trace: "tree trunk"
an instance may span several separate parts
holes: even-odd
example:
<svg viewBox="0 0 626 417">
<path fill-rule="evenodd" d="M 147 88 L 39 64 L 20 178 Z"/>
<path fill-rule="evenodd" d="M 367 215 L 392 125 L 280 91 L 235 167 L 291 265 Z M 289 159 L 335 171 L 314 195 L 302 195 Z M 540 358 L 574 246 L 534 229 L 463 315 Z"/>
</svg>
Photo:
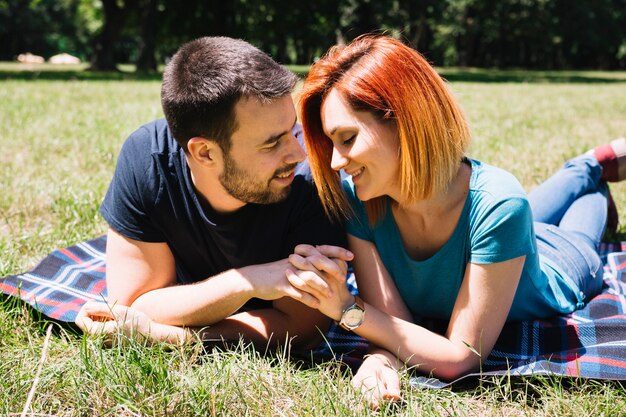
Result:
<svg viewBox="0 0 626 417">
<path fill-rule="evenodd" d="M 90 60 L 90 66 L 89 70 L 96 71 L 113 71 L 117 70 L 115 59 L 115 45 L 119 39 L 126 17 L 128 10 L 127 1 L 123 6 L 119 6 L 117 0 L 102 0 L 104 16 L 102 30 L 96 38 L 94 48 L 93 54 Z"/>
<path fill-rule="evenodd" d="M 141 19 L 140 39 L 136 66 L 138 71 L 157 71 L 157 64 L 155 54 L 155 48 L 156 44 L 155 39 L 155 35 L 157 12 L 157 0 L 147 0 L 142 2 Z"/>
</svg>

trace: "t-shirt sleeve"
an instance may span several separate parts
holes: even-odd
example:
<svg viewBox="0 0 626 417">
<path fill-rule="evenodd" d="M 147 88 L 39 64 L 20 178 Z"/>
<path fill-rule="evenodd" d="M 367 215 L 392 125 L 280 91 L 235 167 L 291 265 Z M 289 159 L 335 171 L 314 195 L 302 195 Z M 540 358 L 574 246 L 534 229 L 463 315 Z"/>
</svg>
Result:
<svg viewBox="0 0 626 417">
<path fill-rule="evenodd" d="M 354 186 L 349 178 L 342 181 L 343 190 L 347 197 L 353 212 L 353 216 L 346 221 L 346 229 L 348 233 L 358 238 L 369 241 L 374 241 L 373 231 L 369 226 L 366 210 L 363 202 L 358 198 L 354 189 Z"/>
<path fill-rule="evenodd" d="M 471 245 L 470 262 L 477 264 L 487 264 L 501 262 L 534 253 L 535 249 L 532 214 L 528 200 L 523 197 L 510 197 L 496 203 L 482 215 L 480 219 L 472 229 L 470 237 Z"/>
<path fill-rule="evenodd" d="M 164 234 L 152 223 L 150 214 L 158 198 L 159 188 L 159 178 L 157 174 L 157 169 L 151 154 L 151 146 L 150 133 L 147 128 L 140 128 L 129 137 L 122 146 L 112 180 L 100 208 L 100 212 L 111 228 L 122 235 L 131 239 L 148 242 L 165 242 Z"/>
</svg>

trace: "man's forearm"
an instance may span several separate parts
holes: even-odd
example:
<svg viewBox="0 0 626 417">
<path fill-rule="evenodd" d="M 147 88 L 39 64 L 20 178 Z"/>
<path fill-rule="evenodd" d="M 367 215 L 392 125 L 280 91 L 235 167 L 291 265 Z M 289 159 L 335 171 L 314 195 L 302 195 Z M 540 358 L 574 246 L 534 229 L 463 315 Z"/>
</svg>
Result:
<svg viewBox="0 0 626 417">
<path fill-rule="evenodd" d="M 239 309 L 254 296 L 253 288 L 248 280 L 237 270 L 231 269 L 201 282 L 193 284 L 172 286 L 149 291 L 139 297 L 133 302 L 132 306 L 145 313 L 155 322 L 168 325 L 194 327 L 201 327 L 216 323 L 231 315 Z"/>
<path fill-rule="evenodd" d="M 236 269 L 231 269 L 201 282 L 189 285 L 171 286 L 148 291 L 140 296 L 133 302 L 132 306 L 144 312 L 152 319 L 157 322 L 171 325 L 200 327 L 216 323 L 233 314 L 252 298 L 257 298 L 275 301 L 286 297 L 290 297 L 298 300 L 302 297 L 313 297 L 295 289 L 286 278 L 285 272 L 290 266 L 288 259 L 284 259 L 266 264 L 252 265 Z"/>
</svg>

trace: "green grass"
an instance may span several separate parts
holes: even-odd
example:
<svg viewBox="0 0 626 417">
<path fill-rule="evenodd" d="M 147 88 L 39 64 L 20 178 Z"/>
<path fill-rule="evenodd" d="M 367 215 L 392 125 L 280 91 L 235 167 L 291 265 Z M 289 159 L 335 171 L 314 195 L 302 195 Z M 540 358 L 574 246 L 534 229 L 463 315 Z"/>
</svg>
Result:
<svg viewBox="0 0 626 417">
<path fill-rule="evenodd" d="M 45 340 L 47 323 L 13 299 L 0 303 L 0 415 L 20 415 L 34 386 L 29 412 L 35 415 L 92 416 L 142 415 L 357 416 L 371 414 L 350 386 L 349 372 L 332 363 L 303 368 L 279 355 L 264 357 L 244 346 L 232 352 L 202 353 L 197 345 L 169 352 L 161 346 L 148 347 L 129 341 L 124 348 L 102 349 L 99 343 L 55 326 L 39 378 L 35 379 Z M 96 212 L 112 175 L 117 153 L 125 137 L 141 124 L 161 116 L 158 75 L 140 77 L 131 73 L 91 75 L 76 68 L 54 72 L 44 67 L 27 73 L 14 64 L 0 64 L 0 233 L 0 277 L 25 271 L 52 250 L 104 234 L 106 225 Z M 558 168 L 564 160 L 612 138 L 626 134 L 626 73 L 493 71 L 442 69 L 471 121 L 474 137 L 471 156 L 512 171 L 529 191 Z M 434 391 L 408 388 L 408 375 L 403 376 L 405 403 L 386 408 L 372 415 L 459 415 L 463 416 L 506 415 L 523 416 L 626 415 L 625 389 L 617 382 L 598 382 L 542 377 L 517 379 L 489 378 L 448 390 Z M 626 183 L 611 187 L 619 208 L 626 207 Z M 620 238 L 626 239 L 624 225 Z"/>
</svg>

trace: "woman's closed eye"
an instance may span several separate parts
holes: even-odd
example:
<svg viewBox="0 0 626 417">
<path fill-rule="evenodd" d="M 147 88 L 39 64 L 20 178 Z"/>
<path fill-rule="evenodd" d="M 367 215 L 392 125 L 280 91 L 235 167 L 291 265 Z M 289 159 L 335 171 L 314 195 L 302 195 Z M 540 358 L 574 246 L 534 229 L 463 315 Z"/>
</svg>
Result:
<svg viewBox="0 0 626 417">
<path fill-rule="evenodd" d="M 347 146 L 351 145 L 354 141 L 357 135 L 355 134 L 349 137 L 349 138 L 342 141 L 342 145 Z"/>
</svg>

